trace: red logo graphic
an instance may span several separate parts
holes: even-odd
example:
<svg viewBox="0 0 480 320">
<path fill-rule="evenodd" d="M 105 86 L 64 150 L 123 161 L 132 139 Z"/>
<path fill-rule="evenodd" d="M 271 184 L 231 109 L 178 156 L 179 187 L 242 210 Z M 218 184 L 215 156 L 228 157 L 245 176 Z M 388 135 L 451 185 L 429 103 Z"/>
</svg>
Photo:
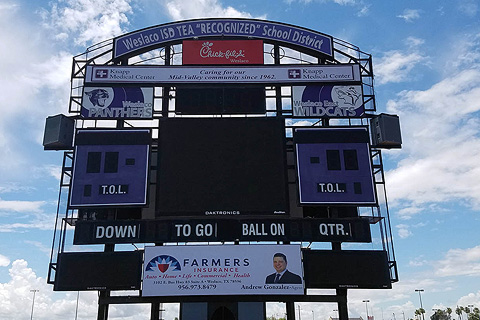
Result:
<svg viewBox="0 0 480 320">
<path fill-rule="evenodd" d="M 169 266 L 169 264 L 158 264 L 158 269 L 163 273 L 164 273 L 168 270 Z"/>
<path fill-rule="evenodd" d="M 224 64 L 263 64 L 263 41 L 259 40 L 229 40 L 207 41 L 194 40 L 192 41 L 183 41 L 182 55 L 183 63 L 185 65 L 197 64 L 199 65 Z"/>
</svg>

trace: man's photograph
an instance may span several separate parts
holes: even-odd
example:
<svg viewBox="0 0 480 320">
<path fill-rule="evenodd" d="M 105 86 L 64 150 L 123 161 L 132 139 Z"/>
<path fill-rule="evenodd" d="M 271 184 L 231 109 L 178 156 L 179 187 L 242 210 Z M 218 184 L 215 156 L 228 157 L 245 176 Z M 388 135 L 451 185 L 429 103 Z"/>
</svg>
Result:
<svg viewBox="0 0 480 320">
<path fill-rule="evenodd" d="M 281 253 L 275 253 L 273 257 L 273 266 L 276 272 L 271 274 L 266 277 L 265 284 L 274 284 L 276 283 L 281 284 L 302 284 L 302 278 L 298 275 L 287 270 L 287 258 L 285 254 Z"/>
</svg>

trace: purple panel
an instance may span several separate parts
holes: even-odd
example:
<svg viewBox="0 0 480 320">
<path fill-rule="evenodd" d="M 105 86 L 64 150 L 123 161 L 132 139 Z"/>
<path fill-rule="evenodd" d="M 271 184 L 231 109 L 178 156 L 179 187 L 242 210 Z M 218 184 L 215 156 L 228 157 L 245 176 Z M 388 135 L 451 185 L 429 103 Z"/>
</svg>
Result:
<svg viewBox="0 0 480 320">
<path fill-rule="evenodd" d="M 147 183 L 150 144 L 102 144 L 106 140 L 119 137 L 124 137 L 126 141 L 132 139 L 137 132 L 125 131 L 98 132 L 98 144 L 84 144 L 75 146 L 75 154 L 73 174 L 71 185 L 70 202 L 70 207 L 97 206 L 140 205 L 146 205 Z"/>
<path fill-rule="evenodd" d="M 299 117 L 360 117 L 364 115 L 364 110 L 362 90 L 362 85 L 310 85 L 306 86 L 297 86 L 293 87 L 293 117 Z"/>
<path fill-rule="evenodd" d="M 373 179 L 368 142 L 349 142 L 350 133 L 360 130 L 365 133 L 364 127 L 360 129 L 338 129 L 340 134 L 335 138 L 335 142 L 326 142 L 322 136 L 323 132 L 329 135 L 333 134 L 331 129 L 305 129 L 311 132 L 316 131 L 319 143 L 310 140 L 306 143 L 296 142 L 296 150 L 300 204 L 353 204 L 376 205 L 376 194 Z M 341 142 L 343 133 L 347 133 L 344 137 L 345 142 Z"/>
<path fill-rule="evenodd" d="M 153 116 L 153 88 L 127 87 L 85 87 L 84 90 L 81 111 L 82 118 L 99 119 L 103 118 L 112 119 L 118 119 L 122 118 L 129 119 L 151 119 Z"/>
</svg>

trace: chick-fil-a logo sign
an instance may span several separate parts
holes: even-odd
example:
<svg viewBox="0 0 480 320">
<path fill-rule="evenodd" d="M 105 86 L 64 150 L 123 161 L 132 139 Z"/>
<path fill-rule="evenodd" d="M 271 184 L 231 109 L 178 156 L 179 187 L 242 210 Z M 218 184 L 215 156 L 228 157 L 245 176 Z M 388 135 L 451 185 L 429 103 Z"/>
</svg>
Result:
<svg viewBox="0 0 480 320">
<path fill-rule="evenodd" d="M 221 50 L 217 51 L 215 51 L 213 47 L 214 43 L 212 42 L 207 41 L 202 44 L 202 48 L 200 50 L 200 56 L 203 58 L 224 58 L 228 60 L 229 58 L 240 59 L 245 58 L 245 54 L 244 50 L 241 49 L 237 51 L 238 50 L 226 50 L 225 52 Z"/>
<path fill-rule="evenodd" d="M 189 40 L 183 42 L 182 55 L 184 65 L 209 65 L 213 64 L 217 65 L 222 64 L 263 64 L 263 41 L 259 40 L 221 40 L 213 41 Z"/>
</svg>

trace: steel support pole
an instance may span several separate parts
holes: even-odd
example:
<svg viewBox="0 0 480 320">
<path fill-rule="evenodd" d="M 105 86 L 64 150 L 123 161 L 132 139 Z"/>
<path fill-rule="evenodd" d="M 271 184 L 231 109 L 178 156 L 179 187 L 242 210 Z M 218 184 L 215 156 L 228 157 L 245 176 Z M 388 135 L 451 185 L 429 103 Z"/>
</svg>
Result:
<svg viewBox="0 0 480 320">
<path fill-rule="evenodd" d="M 286 302 L 286 308 L 287 320 L 295 320 L 295 309 L 294 302 Z"/>
<path fill-rule="evenodd" d="M 107 298 L 111 295 L 109 290 L 100 290 L 99 293 L 98 303 L 99 305 L 98 307 L 97 320 L 107 320 L 108 316 L 109 304 L 107 304 L 101 303 L 103 299 Z M 105 244 L 104 251 L 105 252 L 114 252 L 115 246 L 115 244 Z M 118 122 L 117 125 L 119 125 Z"/>
<path fill-rule="evenodd" d="M 339 320 L 348 320 L 348 316 L 347 297 L 347 289 L 336 289 L 336 293 L 338 297 L 338 302 L 337 304 L 338 306 Z"/>
<path fill-rule="evenodd" d="M 110 292 L 107 290 L 103 290 L 99 291 L 99 303 L 97 316 L 97 320 L 107 320 L 108 318 L 109 305 L 101 303 L 104 298 L 108 298 L 110 296 Z"/>
<path fill-rule="evenodd" d="M 159 314 L 160 312 L 160 303 L 154 302 L 152 302 L 151 305 L 151 313 L 150 320 L 160 320 Z"/>
</svg>

